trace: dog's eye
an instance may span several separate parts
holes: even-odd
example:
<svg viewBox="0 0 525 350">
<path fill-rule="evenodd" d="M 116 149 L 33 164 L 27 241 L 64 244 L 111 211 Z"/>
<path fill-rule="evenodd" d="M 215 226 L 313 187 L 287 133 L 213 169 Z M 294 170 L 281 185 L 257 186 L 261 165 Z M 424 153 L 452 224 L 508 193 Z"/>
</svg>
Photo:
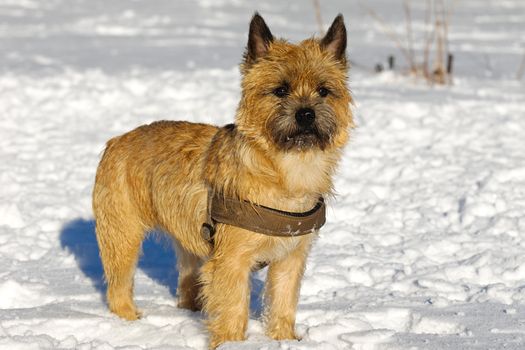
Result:
<svg viewBox="0 0 525 350">
<path fill-rule="evenodd" d="M 280 86 L 274 89 L 273 92 L 274 95 L 280 98 L 282 98 L 286 97 L 289 93 L 289 89 L 288 87 L 283 85 L 284 86 Z"/>
<path fill-rule="evenodd" d="M 319 89 L 318 87 L 318 94 L 322 97 L 326 97 L 330 92 L 330 90 L 324 87 L 320 87 Z"/>
</svg>

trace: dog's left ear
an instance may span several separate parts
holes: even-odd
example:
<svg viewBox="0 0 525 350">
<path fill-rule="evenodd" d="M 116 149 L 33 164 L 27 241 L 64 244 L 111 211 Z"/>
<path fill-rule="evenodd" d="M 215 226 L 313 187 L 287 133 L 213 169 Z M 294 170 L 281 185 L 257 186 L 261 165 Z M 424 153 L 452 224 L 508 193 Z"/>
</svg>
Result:
<svg viewBox="0 0 525 350">
<path fill-rule="evenodd" d="M 256 12 L 253 17 L 250 23 L 249 33 L 249 37 L 247 46 L 245 54 L 245 63 L 249 64 L 255 62 L 259 58 L 264 56 L 268 51 L 270 44 L 273 40 L 273 36 L 265 22 L 263 18 Z"/>
<path fill-rule="evenodd" d="M 347 35 L 343 17 L 340 13 L 334 20 L 327 32 L 325 36 L 321 39 L 320 44 L 323 49 L 333 54 L 335 58 L 341 61 L 346 62 L 346 57 L 345 53 L 347 44 Z"/>
</svg>

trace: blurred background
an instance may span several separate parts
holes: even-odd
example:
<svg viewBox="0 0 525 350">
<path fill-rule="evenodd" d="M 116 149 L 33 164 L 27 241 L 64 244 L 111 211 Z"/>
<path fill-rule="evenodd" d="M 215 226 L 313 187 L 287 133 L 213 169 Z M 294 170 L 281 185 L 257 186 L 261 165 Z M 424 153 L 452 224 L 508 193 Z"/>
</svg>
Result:
<svg viewBox="0 0 525 350">
<path fill-rule="evenodd" d="M 2 70 L 29 70 L 98 69 L 114 72 L 136 68 L 177 70 L 205 68 L 229 68 L 238 64 L 245 40 L 250 16 L 257 10 L 266 18 L 274 34 L 296 41 L 319 33 L 339 13 L 344 13 L 349 33 L 349 53 L 355 63 L 364 69 L 373 70 L 376 63 L 386 65 L 389 54 L 397 56 L 400 66 L 409 66 L 408 62 L 401 62 L 402 54 L 400 47 L 413 48 L 415 56 L 423 56 L 430 36 L 434 36 L 431 51 L 438 49 L 435 40 L 442 28 L 435 28 L 436 20 L 441 21 L 448 36 L 445 49 L 455 55 L 455 69 L 459 74 L 502 78 L 515 77 L 525 50 L 523 39 L 525 8 L 520 1 L 458 0 L 396 1 L 392 0 L 356 1 L 313 0 L 295 1 L 217 1 L 205 0 L 187 1 L 153 0 L 149 1 L 53 0 L 44 2 L 29 0 L 3 0 L 0 6 L 0 42 L 3 53 L 0 60 Z"/>
</svg>

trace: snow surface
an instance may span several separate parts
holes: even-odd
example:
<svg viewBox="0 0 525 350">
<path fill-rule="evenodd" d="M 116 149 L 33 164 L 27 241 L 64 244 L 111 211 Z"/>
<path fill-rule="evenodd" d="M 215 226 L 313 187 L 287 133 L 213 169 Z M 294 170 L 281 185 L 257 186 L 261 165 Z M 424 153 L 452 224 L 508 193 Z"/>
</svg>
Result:
<svg viewBox="0 0 525 350">
<path fill-rule="evenodd" d="M 525 83 L 514 78 L 525 49 L 525 3 L 521 0 L 458 0 L 450 26 L 450 47 L 456 58 L 454 86 L 434 87 L 399 73 L 373 74 L 372 67 L 393 52 L 402 66 L 398 50 L 356 1 L 321 1 L 325 25 L 340 11 L 345 15 L 349 34 L 349 53 L 354 63 L 350 85 L 356 101 L 357 128 L 348 147 L 336 181 L 337 197 L 329 203 L 328 220 L 309 258 L 297 315 L 297 328 L 303 340 L 276 342 L 265 337 L 259 319 L 264 271 L 253 276 L 252 311 L 247 342 L 223 344 L 223 349 L 525 349 Z M 231 123 L 239 96 L 238 64 L 245 44 L 248 19 L 257 8 L 265 17 L 274 33 L 297 41 L 317 31 L 312 2 L 216 0 L 182 1 L 0 0 L 0 319 L 0 349 L 204 349 L 208 341 L 201 314 L 175 308 L 176 275 L 174 254 L 162 239 L 147 239 L 136 275 L 136 301 L 146 316 L 137 322 L 124 322 L 109 312 L 103 300 L 104 287 L 93 227 L 90 196 L 97 164 L 106 139 L 157 119 L 182 119 L 220 124 Z M 366 1 L 396 30 L 405 30 L 401 1 Z M 421 28 L 424 2 L 414 2 L 414 28 Z"/>
</svg>

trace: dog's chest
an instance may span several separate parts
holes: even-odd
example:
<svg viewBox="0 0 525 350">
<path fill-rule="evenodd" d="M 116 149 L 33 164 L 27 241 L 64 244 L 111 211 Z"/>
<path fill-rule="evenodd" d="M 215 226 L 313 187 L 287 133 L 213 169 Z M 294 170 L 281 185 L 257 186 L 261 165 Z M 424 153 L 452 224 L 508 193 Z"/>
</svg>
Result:
<svg viewBox="0 0 525 350">
<path fill-rule="evenodd" d="M 284 259 L 292 252 L 297 249 L 302 240 L 309 239 L 304 236 L 300 236 L 296 237 L 267 237 L 261 246 L 261 249 L 259 249 L 256 259 L 258 261 L 270 262 Z"/>
<path fill-rule="evenodd" d="M 288 189 L 292 191 L 306 193 L 310 192 L 324 193 L 330 190 L 331 183 L 330 178 L 332 165 L 330 158 L 321 152 L 310 152 L 303 154 L 294 154 L 292 153 L 283 155 L 278 161 L 279 166 L 284 177 L 285 184 Z"/>
<path fill-rule="evenodd" d="M 258 239 L 259 243 L 259 247 L 256 260 L 269 262 L 283 259 L 299 247 L 305 241 L 310 241 L 315 233 L 298 236 L 287 236 L 283 237 L 275 236 L 263 236 L 259 235 Z M 273 208 L 290 212 L 306 212 L 314 207 L 318 200 L 318 194 L 312 193 L 296 197 L 292 196 L 284 196 L 277 191 L 268 190 L 265 194 L 265 198 L 259 197 L 259 202 L 266 206 Z"/>
</svg>

